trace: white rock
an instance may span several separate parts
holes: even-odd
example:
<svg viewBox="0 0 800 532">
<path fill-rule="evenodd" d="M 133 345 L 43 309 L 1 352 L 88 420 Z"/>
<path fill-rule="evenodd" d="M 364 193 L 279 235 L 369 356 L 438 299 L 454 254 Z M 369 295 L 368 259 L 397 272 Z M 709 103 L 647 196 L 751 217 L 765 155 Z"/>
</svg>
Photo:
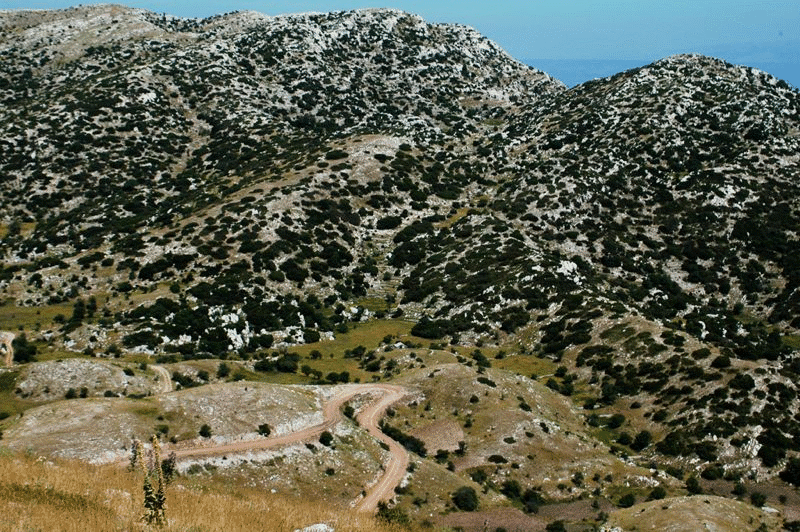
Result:
<svg viewBox="0 0 800 532">
<path fill-rule="evenodd" d="M 296 529 L 295 532 L 335 532 L 335 529 L 325 524 L 316 524 L 300 529 Z"/>
</svg>

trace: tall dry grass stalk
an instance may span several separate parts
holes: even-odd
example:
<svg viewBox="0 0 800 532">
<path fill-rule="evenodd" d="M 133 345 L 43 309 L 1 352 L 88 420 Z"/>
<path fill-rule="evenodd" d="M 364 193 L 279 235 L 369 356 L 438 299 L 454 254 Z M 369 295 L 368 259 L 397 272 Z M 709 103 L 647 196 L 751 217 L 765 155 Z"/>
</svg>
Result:
<svg viewBox="0 0 800 532">
<path fill-rule="evenodd" d="M 133 455 L 131 461 L 132 470 L 138 463 L 143 474 L 143 488 L 145 513 L 142 518 L 148 525 L 158 528 L 163 528 L 166 524 L 166 483 L 163 472 L 162 465 L 160 444 L 157 435 L 152 435 L 151 440 L 151 453 L 145 458 L 144 446 L 138 439 L 134 439 L 133 448 Z"/>
<path fill-rule="evenodd" d="M 116 466 L 93 466 L 80 462 L 39 458 L 0 451 L 0 531 L 129 531 L 136 532 L 154 529 L 140 518 L 143 505 L 141 474 Z M 235 531 L 292 532 L 315 523 L 328 523 L 338 532 L 397 532 L 410 530 L 397 528 L 378 521 L 373 517 L 334 507 L 322 501 L 305 502 L 274 495 L 252 488 L 241 488 L 235 485 L 210 482 L 194 477 L 178 477 L 168 489 L 169 508 L 163 530 L 184 532 L 191 529 L 198 532 Z"/>
</svg>

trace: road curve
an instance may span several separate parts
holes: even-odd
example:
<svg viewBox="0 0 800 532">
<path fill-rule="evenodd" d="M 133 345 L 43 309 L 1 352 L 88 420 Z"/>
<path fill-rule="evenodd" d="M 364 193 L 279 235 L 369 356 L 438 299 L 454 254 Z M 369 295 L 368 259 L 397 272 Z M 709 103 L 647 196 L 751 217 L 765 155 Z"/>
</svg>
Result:
<svg viewBox="0 0 800 532">
<path fill-rule="evenodd" d="M 177 459 L 228 454 L 266 449 L 318 438 L 324 431 L 332 429 L 342 419 L 341 408 L 347 401 L 358 395 L 372 393 L 381 393 L 380 397 L 368 405 L 357 417 L 359 424 L 372 435 L 389 446 L 390 458 L 379 481 L 368 488 L 366 496 L 357 503 L 356 509 L 360 512 L 374 512 L 379 502 L 391 498 L 395 488 L 404 477 L 409 460 L 408 452 L 399 444 L 381 432 L 378 424 L 385 410 L 407 394 L 407 390 L 399 386 L 386 384 L 356 384 L 341 386 L 323 406 L 323 423 L 284 435 L 235 443 L 170 450 L 166 448 L 165 453 L 174 452 Z"/>
<path fill-rule="evenodd" d="M 378 424 L 386 409 L 392 404 L 400 400 L 407 393 L 402 387 L 386 385 L 383 389 L 385 393 L 380 400 L 371 404 L 358 415 L 358 420 L 362 427 L 366 428 L 371 435 L 387 444 L 389 448 L 390 457 L 383 474 L 376 484 L 370 487 L 366 495 L 358 504 L 356 508 L 358 512 L 374 512 L 379 502 L 391 498 L 395 487 L 399 485 L 405 475 L 409 460 L 408 452 L 397 442 L 386 435 L 379 429 Z"/>
</svg>

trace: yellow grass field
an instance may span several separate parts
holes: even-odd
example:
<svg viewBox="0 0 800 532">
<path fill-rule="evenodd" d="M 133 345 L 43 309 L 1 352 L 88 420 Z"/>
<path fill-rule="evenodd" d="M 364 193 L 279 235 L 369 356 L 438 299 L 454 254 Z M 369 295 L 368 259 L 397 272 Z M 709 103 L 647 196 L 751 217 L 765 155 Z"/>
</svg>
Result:
<svg viewBox="0 0 800 532">
<path fill-rule="evenodd" d="M 143 531 L 152 529 L 142 521 L 143 510 L 142 472 L 132 472 L 121 466 L 92 466 L 82 463 L 12 454 L 0 448 L 0 531 Z M 273 495 L 254 489 L 211 481 L 199 485 L 196 480 L 179 478 L 167 488 L 166 531 L 240 531 L 289 532 L 323 522 L 338 531 L 367 532 L 398 532 L 402 529 L 383 522 L 370 515 L 333 507 L 323 501 L 299 501 Z"/>
</svg>

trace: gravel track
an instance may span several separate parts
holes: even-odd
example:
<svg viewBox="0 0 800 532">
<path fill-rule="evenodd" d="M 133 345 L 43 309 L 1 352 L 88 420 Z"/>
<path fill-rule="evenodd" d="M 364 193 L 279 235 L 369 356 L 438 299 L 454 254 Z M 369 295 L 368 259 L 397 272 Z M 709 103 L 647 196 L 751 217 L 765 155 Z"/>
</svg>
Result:
<svg viewBox="0 0 800 532">
<path fill-rule="evenodd" d="M 391 498 L 395 487 L 403 480 L 409 460 L 408 452 L 397 442 L 381 432 L 378 424 L 385 410 L 392 404 L 398 401 L 408 393 L 406 389 L 399 386 L 384 384 L 364 384 L 340 386 L 323 406 L 323 423 L 288 434 L 243 442 L 186 448 L 173 450 L 178 460 L 183 459 L 268 449 L 318 438 L 325 431 L 331 429 L 342 420 L 341 408 L 348 401 L 356 396 L 366 394 L 381 394 L 357 415 L 358 423 L 373 436 L 389 446 L 390 457 L 384 468 L 384 472 L 377 482 L 366 490 L 366 496 L 355 504 L 358 512 L 374 512 L 379 502 Z M 154 371 L 167 373 L 164 368 L 153 366 Z M 170 453 L 168 447 L 165 452 Z"/>
</svg>

